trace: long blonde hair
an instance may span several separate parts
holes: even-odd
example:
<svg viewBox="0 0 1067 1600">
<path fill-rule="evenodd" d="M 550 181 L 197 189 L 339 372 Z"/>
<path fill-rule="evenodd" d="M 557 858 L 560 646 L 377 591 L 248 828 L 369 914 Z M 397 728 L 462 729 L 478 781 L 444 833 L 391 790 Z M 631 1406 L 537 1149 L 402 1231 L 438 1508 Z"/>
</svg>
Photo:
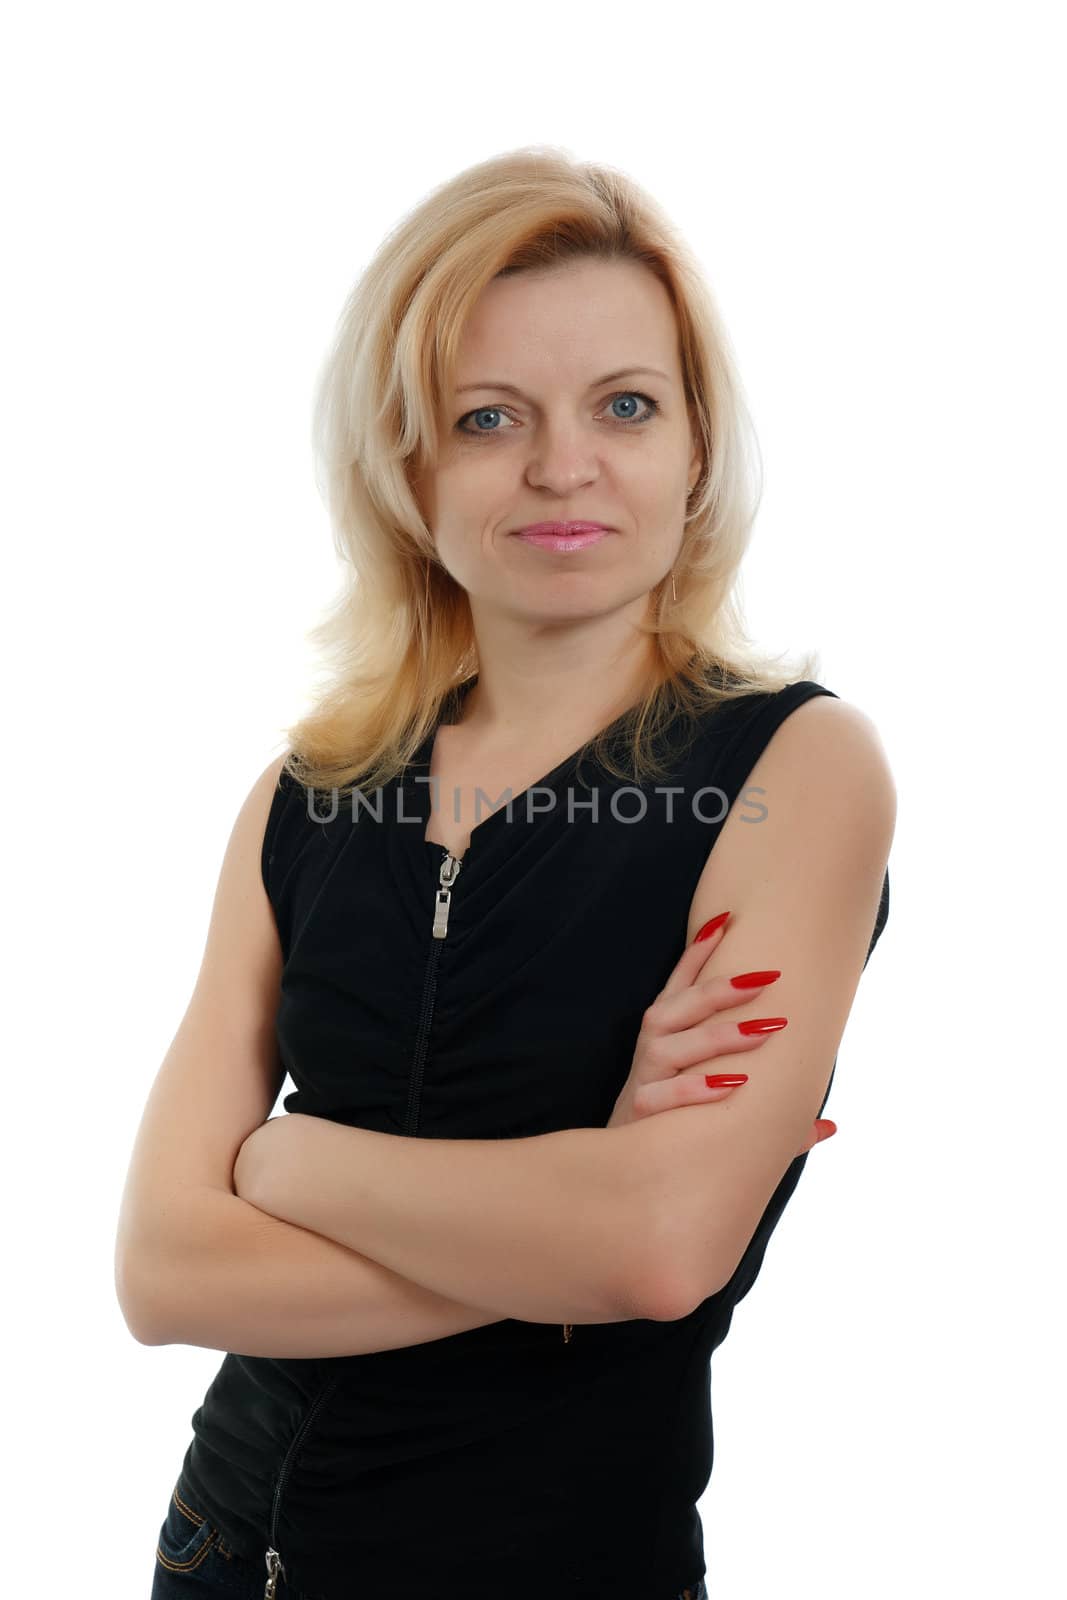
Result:
<svg viewBox="0 0 1067 1600">
<path fill-rule="evenodd" d="M 454 385 L 461 332 L 483 288 L 494 278 L 587 258 L 643 262 L 665 286 L 676 313 L 687 402 L 703 442 L 704 464 L 690 501 L 683 541 L 672 573 L 656 587 L 643 630 L 654 639 L 659 676 L 622 723 L 628 766 L 619 766 L 600 734 L 584 748 L 609 771 L 636 784 L 666 775 L 655 746 L 659 733 L 679 716 L 691 723 L 724 699 L 767 691 L 815 674 L 817 657 L 808 654 L 793 670 L 755 651 L 746 634 L 736 587 L 762 490 L 751 469 L 759 452 L 724 327 L 696 260 L 654 201 L 623 173 L 602 165 L 576 162 L 555 147 L 533 146 L 505 153 L 469 168 L 432 192 L 389 233 L 343 306 L 330 352 L 319 375 L 312 425 L 316 472 L 344 569 L 342 586 L 323 619 L 308 633 L 326 662 L 312 709 L 286 730 L 286 771 L 311 789 L 375 788 L 401 773 L 479 666 L 468 597 L 439 561 L 415 494 L 416 477 L 439 456 L 438 411 Z"/>
</svg>

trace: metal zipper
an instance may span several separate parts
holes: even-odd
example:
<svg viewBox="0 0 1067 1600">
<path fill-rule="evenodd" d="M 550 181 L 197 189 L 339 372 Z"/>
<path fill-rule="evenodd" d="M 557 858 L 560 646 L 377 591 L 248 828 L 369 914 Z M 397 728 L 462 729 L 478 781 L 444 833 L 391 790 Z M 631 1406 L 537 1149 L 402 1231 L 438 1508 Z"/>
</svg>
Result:
<svg viewBox="0 0 1067 1600">
<path fill-rule="evenodd" d="M 408 1102 L 403 1129 L 405 1136 L 416 1137 L 421 1088 L 431 1021 L 435 1004 L 437 967 L 443 943 L 447 937 L 452 888 L 463 864 L 444 847 L 439 874 L 439 887 L 435 893 L 431 947 L 425 971 L 414 1057 L 409 1085 Z"/>
<path fill-rule="evenodd" d="M 338 1385 L 339 1378 L 335 1377 L 326 1381 L 313 1402 L 291 1443 L 282 1464 L 275 1490 L 272 1507 L 270 1534 L 270 1543 L 265 1558 L 268 1575 L 263 1600 L 275 1600 L 279 1575 L 287 1577 L 283 1562 L 276 1547 L 278 1519 L 282 1491 L 295 1459 L 295 1454 L 305 1438 L 311 1424 L 326 1399 Z"/>
<path fill-rule="evenodd" d="M 445 849 L 440 871 L 440 887 L 436 892 L 432 927 L 433 943 L 426 972 L 405 1132 L 414 1134 L 417 1118 L 417 1105 L 436 984 L 436 969 L 442 942 L 447 936 L 452 887 L 463 863 Z M 282 1491 L 295 1459 L 295 1455 L 319 1409 L 339 1380 L 335 1379 L 326 1384 L 314 1401 L 296 1434 L 283 1461 L 274 1493 L 270 1534 L 271 1542 L 266 1553 L 267 1580 L 263 1600 L 275 1600 L 279 1576 L 287 1577 L 282 1559 L 276 1547 L 278 1520 Z"/>
<path fill-rule="evenodd" d="M 447 936 L 449 914 L 451 902 L 451 890 L 462 866 L 462 859 L 454 857 L 446 848 L 440 871 L 440 886 L 435 895 L 435 905 L 432 931 L 434 940 L 444 940 Z"/>
<path fill-rule="evenodd" d="M 404 1132 L 410 1136 L 415 1135 L 417 1124 L 417 1109 L 421 1088 L 429 1030 L 435 1004 L 437 966 L 442 942 L 447 938 L 452 889 L 463 863 L 443 846 L 443 857 L 439 873 L 439 887 L 436 891 L 432 929 L 433 942 L 428 960 L 424 982 L 418 1034 L 409 1092 L 408 1109 Z M 563 1324 L 563 1343 L 572 1342 L 573 1324 Z"/>
<path fill-rule="evenodd" d="M 435 892 L 432 932 L 433 942 L 427 964 L 405 1130 L 409 1134 L 414 1133 L 417 1121 L 417 1106 L 436 991 L 436 972 L 442 943 L 447 938 L 452 889 L 464 862 L 443 847 L 443 857 L 439 873 L 439 887 Z M 267 1577 L 263 1600 L 275 1600 L 279 1577 L 288 1577 L 276 1544 L 278 1521 L 282 1491 L 294 1463 L 296 1454 L 320 1408 L 340 1380 L 335 1378 L 325 1384 L 314 1401 L 292 1441 L 281 1466 L 273 1498 L 269 1545 L 265 1557 Z M 571 1342 L 573 1325 L 563 1324 L 563 1343 Z"/>
</svg>

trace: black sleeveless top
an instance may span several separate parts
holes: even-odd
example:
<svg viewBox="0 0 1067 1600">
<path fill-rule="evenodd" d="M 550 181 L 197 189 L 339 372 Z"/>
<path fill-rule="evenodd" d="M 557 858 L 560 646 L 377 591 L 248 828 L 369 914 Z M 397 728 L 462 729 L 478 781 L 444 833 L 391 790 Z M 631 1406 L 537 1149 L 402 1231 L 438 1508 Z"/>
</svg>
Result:
<svg viewBox="0 0 1067 1600">
<path fill-rule="evenodd" d="M 807 680 L 717 706 L 677 745 L 668 782 L 627 785 L 577 753 L 476 826 L 449 893 L 441 888 L 453 858 L 426 839 L 432 733 L 400 778 L 359 798 L 312 794 L 282 774 L 263 839 L 262 868 L 284 955 L 276 1037 L 294 1086 L 284 1109 L 407 1137 L 508 1139 L 607 1123 L 630 1068 L 642 1017 L 684 952 L 692 893 L 727 814 L 777 727 L 805 700 L 833 691 Z M 706 1574 L 698 1501 L 708 1485 L 713 1455 L 709 1359 L 759 1272 L 770 1236 L 805 1167 L 806 1154 L 789 1166 L 729 1284 L 683 1319 L 564 1327 L 508 1319 L 417 1346 L 334 1359 L 269 1359 L 227 1354 L 197 1411 L 178 1485 L 230 1546 L 265 1572 L 268 1547 L 279 1551 L 290 1588 L 333 1599 L 416 1600 L 448 1592 L 473 1600 L 609 1595 L 615 1600 L 669 1600 Z M 887 873 L 867 957 L 888 919 Z"/>
</svg>

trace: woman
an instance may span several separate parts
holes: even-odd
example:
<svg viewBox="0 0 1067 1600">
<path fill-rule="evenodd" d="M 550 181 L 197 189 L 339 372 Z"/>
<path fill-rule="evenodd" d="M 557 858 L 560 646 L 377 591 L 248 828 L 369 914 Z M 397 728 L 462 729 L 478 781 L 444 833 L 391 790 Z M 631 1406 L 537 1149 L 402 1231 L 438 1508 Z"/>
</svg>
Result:
<svg viewBox="0 0 1067 1600">
<path fill-rule="evenodd" d="M 391 234 L 350 299 L 322 380 L 315 426 L 327 500 L 350 579 L 317 638 L 332 654 L 333 682 L 252 788 L 232 831 L 195 995 L 150 1096 L 126 1183 L 117 1254 L 120 1302 L 135 1337 L 227 1351 L 201 1407 L 159 1539 L 152 1595 L 377 1596 L 599 1595 L 654 1600 L 707 1595 L 698 1501 L 712 1467 L 708 1366 L 816 1140 L 841 1037 L 863 966 L 886 920 L 895 792 L 878 737 L 865 715 L 810 678 L 759 659 L 745 638 L 733 591 L 756 509 L 746 473 L 745 410 L 723 331 L 695 264 L 653 203 L 622 175 L 537 149 L 484 162 L 436 191 Z M 267 1122 L 287 1070 L 297 1088 Z"/>
</svg>

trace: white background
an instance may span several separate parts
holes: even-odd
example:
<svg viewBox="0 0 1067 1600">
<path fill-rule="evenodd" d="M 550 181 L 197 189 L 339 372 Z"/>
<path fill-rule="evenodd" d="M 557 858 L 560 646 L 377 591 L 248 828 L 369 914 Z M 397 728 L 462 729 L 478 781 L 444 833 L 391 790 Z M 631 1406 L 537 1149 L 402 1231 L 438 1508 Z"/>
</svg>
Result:
<svg viewBox="0 0 1067 1600">
<path fill-rule="evenodd" d="M 698 252 L 729 329 L 759 435 L 767 485 L 743 587 L 752 631 L 766 648 L 821 651 L 820 680 L 870 714 L 881 732 L 899 788 L 890 923 L 859 987 L 827 1109 L 841 1131 L 816 1149 L 713 1367 L 715 1466 L 702 1508 L 712 1600 L 1051 1596 L 1063 1585 L 1062 1178 L 1062 812 L 1064 441 L 1063 59 L 1053 5 L 916 5 L 555 6 L 34 5 L 4 23 L 0 91 L 4 159 L 3 438 L 7 1151 L 3 1160 L 8 1273 L 4 1591 L 148 1598 L 157 1530 L 219 1352 L 135 1343 L 115 1301 L 111 1267 L 118 1204 L 141 1108 L 192 991 L 223 848 L 241 800 L 303 705 L 314 664 L 305 638 L 337 581 L 328 525 L 313 484 L 309 443 L 311 388 L 344 296 L 398 217 L 461 168 L 518 145 L 545 143 L 625 169 L 660 201 Z"/>
</svg>

